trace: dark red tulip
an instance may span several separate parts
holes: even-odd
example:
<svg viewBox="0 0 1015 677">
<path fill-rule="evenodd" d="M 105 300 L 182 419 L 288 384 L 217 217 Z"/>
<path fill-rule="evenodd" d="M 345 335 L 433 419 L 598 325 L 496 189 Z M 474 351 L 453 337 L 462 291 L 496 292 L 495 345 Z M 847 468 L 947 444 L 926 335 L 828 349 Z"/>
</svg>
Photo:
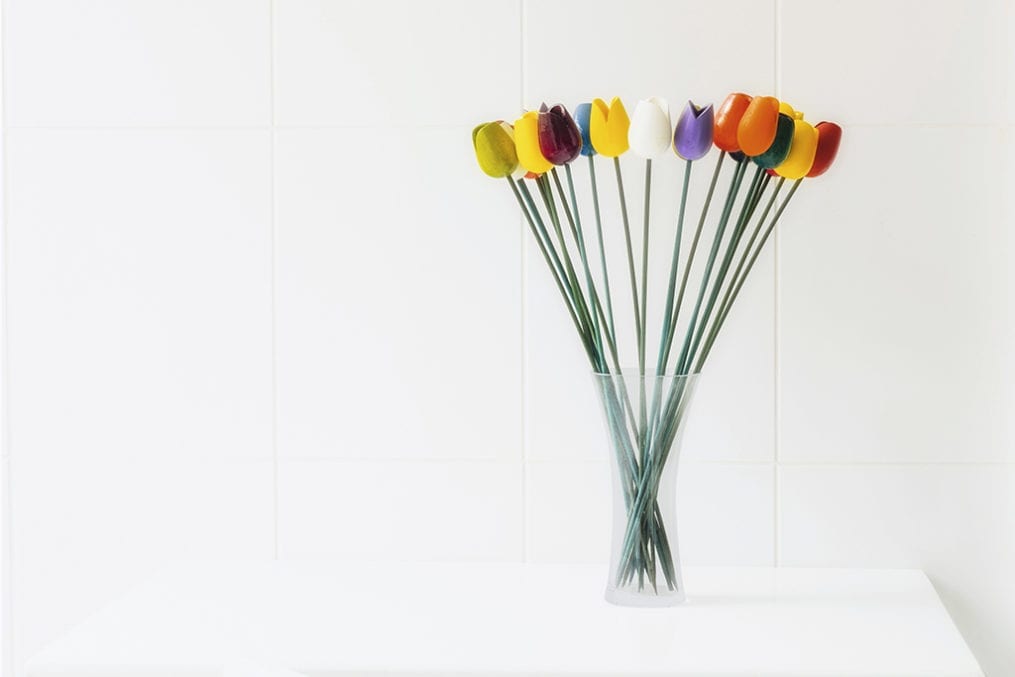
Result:
<svg viewBox="0 0 1015 677">
<path fill-rule="evenodd" d="M 823 121 L 814 126 L 818 134 L 817 147 L 812 165 L 806 176 L 810 178 L 819 176 L 826 172 L 836 158 L 841 139 L 842 130 L 840 126 L 832 122 Z"/>
<path fill-rule="evenodd" d="M 572 161 L 580 154 L 582 147 L 582 141 L 581 132 L 576 123 L 563 105 L 558 104 L 546 111 L 544 104 L 538 116 L 538 134 L 540 150 L 543 156 L 554 165 L 562 165 Z"/>
</svg>

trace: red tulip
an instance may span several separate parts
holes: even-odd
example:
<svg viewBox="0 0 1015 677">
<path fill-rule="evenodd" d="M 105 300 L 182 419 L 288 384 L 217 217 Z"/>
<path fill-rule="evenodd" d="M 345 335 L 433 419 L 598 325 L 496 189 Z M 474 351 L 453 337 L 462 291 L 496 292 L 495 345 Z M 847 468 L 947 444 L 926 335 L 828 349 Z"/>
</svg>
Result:
<svg viewBox="0 0 1015 677">
<path fill-rule="evenodd" d="M 832 122 L 823 121 L 814 126 L 818 134 L 817 146 L 814 159 L 810 169 L 806 176 L 810 178 L 819 176 L 826 172 L 835 159 L 840 144 L 842 131 L 840 126 Z"/>
</svg>

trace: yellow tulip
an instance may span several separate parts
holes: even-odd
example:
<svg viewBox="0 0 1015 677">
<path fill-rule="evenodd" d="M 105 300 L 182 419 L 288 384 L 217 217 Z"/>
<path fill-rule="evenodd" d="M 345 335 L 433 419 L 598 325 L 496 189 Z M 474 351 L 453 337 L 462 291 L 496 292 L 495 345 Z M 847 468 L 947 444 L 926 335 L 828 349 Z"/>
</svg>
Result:
<svg viewBox="0 0 1015 677">
<path fill-rule="evenodd" d="M 522 167 L 535 174 L 543 174 L 552 168 L 553 164 L 543 156 L 540 146 L 538 128 L 538 111 L 528 111 L 515 122 L 514 129 L 515 143 L 518 159 Z"/>
<path fill-rule="evenodd" d="M 514 129 L 512 125 L 504 121 L 498 121 L 498 123 L 509 136 L 511 140 L 512 147 L 515 151 L 515 158 L 516 164 L 514 169 L 511 174 L 512 178 L 517 179 L 525 178 L 527 171 L 521 164 L 517 162 L 517 150 L 515 147 Z"/>
<path fill-rule="evenodd" d="M 784 161 L 775 168 L 775 172 L 782 177 L 793 180 L 802 178 L 807 175 L 814 161 L 818 139 L 818 132 L 811 124 L 803 120 L 794 120 L 794 133 L 789 153 Z"/>
<path fill-rule="evenodd" d="M 503 178 L 511 175 L 516 170 L 518 163 L 513 137 L 509 126 L 501 122 L 492 122 L 479 125 L 473 131 L 472 136 L 476 155 L 478 163 L 483 172 L 494 178 Z"/>
<path fill-rule="evenodd" d="M 628 133 L 630 121 L 624 105 L 618 97 L 614 97 L 608 107 L 602 99 L 593 99 L 590 123 L 590 133 L 592 144 L 596 152 L 607 157 L 618 157 L 629 149 Z"/>
<path fill-rule="evenodd" d="M 789 104 L 783 101 L 781 101 L 779 105 L 779 112 L 788 116 L 794 120 L 800 120 L 804 117 L 802 112 L 794 110 L 794 108 Z"/>
</svg>

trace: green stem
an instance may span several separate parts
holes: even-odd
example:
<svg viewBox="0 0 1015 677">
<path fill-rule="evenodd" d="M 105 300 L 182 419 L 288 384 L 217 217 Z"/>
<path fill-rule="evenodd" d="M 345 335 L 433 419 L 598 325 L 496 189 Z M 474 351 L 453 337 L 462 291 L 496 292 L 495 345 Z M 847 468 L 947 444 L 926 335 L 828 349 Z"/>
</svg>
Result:
<svg viewBox="0 0 1015 677">
<path fill-rule="evenodd" d="M 597 234 L 606 306 L 609 332 L 615 343 L 616 340 L 614 318 L 605 249 L 597 184 L 595 170 L 594 157 L 590 155 L 588 160 Z"/>
<path fill-rule="evenodd" d="M 642 330 L 639 311 L 640 306 L 638 292 L 636 269 L 634 258 L 626 200 L 619 157 L 614 157 L 614 165 L 622 218 L 624 229 L 630 281 L 635 320 L 636 340 L 639 346 L 642 341 Z M 644 426 L 638 426 L 638 447 L 644 450 Z M 644 402 L 640 407 L 639 420 L 644 420 Z"/>
<path fill-rule="evenodd" d="M 683 368 L 696 323 L 715 261 L 746 167 L 747 160 L 742 160 L 738 164 L 733 176 L 727 198 L 706 267 L 697 300 L 688 329 L 681 354 L 677 362 L 677 374 L 684 374 Z M 629 560 L 636 536 L 644 518 L 649 499 L 654 503 L 657 482 L 669 450 L 665 443 L 660 444 L 655 440 L 651 440 L 657 452 L 650 454 L 652 463 L 642 463 L 642 480 L 639 486 L 639 499 L 635 505 L 635 512 L 631 514 L 624 545 L 624 560 Z M 681 379 L 675 379 L 666 409 L 669 412 L 678 392 L 682 392 Z M 667 427 L 664 437 L 669 438 L 669 432 L 677 423 L 675 415 L 669 419 L 673 425 Z M 717 165 L 716 176 L 719 169 Z"/>
<path fill-rule="evenodd" d="M 577 245 L 581 261 L 584 269 L 588 291 L 593 307 L 593 320 L 598 339 L 601 327 L 612 359 L 615 372 L 621 374 L 621 367 L 614 337 L 607 327 L 607 320 L 603 312 L 602 303 L 592 276 L 575 191 L 572 171 L 569 164 L 564 164 L 565 172 L 568 183 L 571 205 L 571 210 L 566 212 L 574 239 Z M 636 427 L 631 404 L 624 389 L 622 399 L 626 412 L 630 418 L 631 425 Z M 552 173 L 562 202 L 566 203 L 564 192 L 555 168 Z"/>
<path fill-rule="evenodd" d="M 587 257 L 577 204 L 573 188 L 569 166 L 565 165 L 569 182 L 571 186 L 571 207 L 568 206 L 568 202 L 555 167 L 551 172 L 556 187 L 569 225 L 571 234 L 575 242 L 584 274 L 587 292 L 591 307 L 591 317 L 593 333 L 597 345 L 602 352 L 602 340 L 597 313 L 600 302 L 598 294 L 592 279 Z"/>
<path fill-rule="evenodd" d="M 729 303 L 735 286 L 747 262 L 753 247 L 784 184 L 785 179 L 780 179 L 757 223 L 742 253 L 737 266 L 730 277 L 726 290 L 718 306 L 716 317 L 712 327 L 706 335 L 706 348 L 710 346 L 718 330 L 718 323 Z M 702 353 L 706 353 L 704 347 Z"/>
<path fill-rule="evenodd" d="M 669 444 L 658 445 L 659 453 L 648 467 L 643 466 L 641 479 L 633 506 L 628 511 L 628 522 L 618 571 L 629 571 L 633 561 L 641 526 L 649 513 L 646 512 L 649 505 L 656 506 L 660 478 L 673 441 L 673 436 L 668 434 Z M 677 406 L 671 418 L 673 431 L 679 430 L 688 399 L 682 396 L 687 392 L 688 379 L 679 377 L 674 379 L 673 389 L 679 393 Z"/>
<path fill-rule="evenodd" d="M 638 532 L 635 519 L 644 520 L 648 505 L 655 503 L 661 473 L 680 427 L 688 399 L 688 381 L 681 380 L 675 383 L 668 402 L 666 420 L 670 425 L 662 427 L 653 440 L 659 453 L 652 456 L 653 463 L 642 471 L 642 482 L 639 486 L 633 507 L 629 511 L 630 519 L 622 553 L 621 567 L 629 569 L 634 559 L 635 536 Z M 692 373 L 699 372 L 711 350 L 713 343 L 755 262 L 787 205 L 799 185 L 799 180 L 780 206 L 757 246 L 743 265 L 738 265 L 717 315 L 708 334 L 708 338 L 703 346 Z M 758 181 L 756 177 L 752 190 L 748 192 L 737 228 L 741 232 L 730 245 L 726 258 L 730 258 L 735 253 L 738 241 L 761 199 L 768 180 Z M 776 198 L 773 194 L 759 224 L 760 229 Z M 745 248 L 744 257 L 749 253 L 753 236 Z M 722 280 L 719 274 L 715 289 L 721 288 Z M 701 323 L 703 328 L 708 325 L 706 320 Z"/>
<path fill-rule="evenodd" d="M 647 292 L 647 280 L 649 241 L 650 211 L 652 165 L 651 159 L 646 159 L 642 249 L 642 268 L 640 301 L 639 322 L 641 328 L 638 346 L 639 374 L 641 378 L 639 380 L 640 389 L 639 396 L 639 413 L 642 432 L 642 457 L 644 462 L 648 454 L 648 428 L 646 408 L 647 400 L 645 384 L 646 348 Z"/>
<path fill-rule="evenodd" d="M 640 306 L 638 292 L 635 263 L 625 194 L 619 158 L 615 157 L 614 164 L 624 230 L 632 296 L 635 318 L 637 341 L 641 340 L 641 330 L 640 319 L 638 310 Z"/>
<path fill-rule="evenodd" d="M 529 195 L 528 206 L 520 191 L 511 178 L 507 177 L 509 183 L 543 256 L 548 268 L 567 307 L 569 315 L 581 339 L 593 370 L 598 370 L 597 359 L 593 344 L 578 318 L 573 301 L 570 297 L 558 272 L 561 267 L 558 261 L 555 267 L 553 261 L 557 254 L 550 255 L 553 245 L 546 234 L 546 241 L 539 232 L 547 233 L 544 225 L 541 229 L 535 222 L 542 219 Z M 626 505 L 631 505 L 636 479 L 640 474 L 633 448 L 626 444 L 627 440 L 622 412 L 617 413 L 621 406 L 616 400 L 616 396 L 611 387 L 609 392 L 603 392 L 608 424 L 617 443 L 616 449 L 620 468 L 625 476 L 621 483 Z"/>
<path fill-rule="evenodd" d="M 641 295 L 640 322 L 643 329 L 639 349 L 642 375 L 644 375 L 645 363 L 645 332 L 647 313 L 647 278 L 649 243 L 650 211 L 651 184 L 652 172 L 652 159 L 646 159 L 643 226 Z"/>
<path fill-rule="evenodd" d="M 730 299 L 721 312 L 717 319 L 716 325 L 711 333 L 710 340 L 699 361 L 700 365 L 704 363 L 711 351 L 712 346 L 730 311 L 739 294 L 741 289 L 763 248 L 778 222 L 783 212 L 801 183 L 802 179 L 798 179 L 794 183 L 785 199 L 781 204 L 750 258 L 742 275 L 737 280 Z"/>
<path fill-rule="evenodd" d="M 701 300 L 699 295 L 699 305 L 695 309 L 695 315 L 688 328 L 688 334 L 685 339 L 685 349 L 687 345 L 686 339 L 694 336 L 689 351 L 677 364 L 677 373 L 694 373 L 686 368 L 695 362 L 695 357 L 706 328 L 707 328 L 715 302 L 743 233 L 761 197 L 768 178 L 763 169 L 758 167 L 742 205 L 738 218 L 732 231 L 714 281 L 708 300 L 698 322 L 698 310 Z M 661 438 L 666 445 L 672 437 L 665 428 Z M 708 282 L 710 266 L 703 281 L 703 288 Z M 714 260 L 716 250 L 714 246 L 710 262 Z M 657 442 L 659 438 L 654 436 L 653 442 Z M 666 407 L 667 412 L 671 411 L 671 406 Z M 724 216 L 729 216 L 724 211 Z"/>
<path fill-rule="evenodd" d="M 670 331 L 665 343 L 665 349 L 662 361 L 664 372 L 668 362 L 679 319 L 680 312 L 687 284 L 700 238 L 721 169 L 726 154 L 724 150 L 719 155 L 709 186 L 705 201 L 703 205 L 689 252 L 672 316 L 669 323 Z"/>
<path fill-rule="evenodd" d="M 739 162 L 732 178 L 725 206 L 720 219 L 702 278 L 695 306 L 690 321 L 681 352 L 677 360 L 676 374 L 685 374 L 684 367 L 701 308 L 721 242 L 746 168 L 747 160 L 745 159 Z"/>
<path fill-rule="evenodd" d="M 555 266 L 556 253 L 551 254 L 548 248 L 552 249 L 553 245 L 551 241 L 544 241 L 540 234 L 541 229 L 545 234 L 545 225 L 540 227 L 536 225 L 536 220 L 541 220 L 538 211 L 534 211 L 535 219 L 529 208 L 534 210 L 535 206 L 531 200 L 531 196 L 528 197 L 529 204 L 528 208 L 525 199 L 509 175 L 507 180 L 520 206 L 528 224 L 568 310 L 570 316 L 581 339 L 591 364 L 595 369 L 596 363 L 595 354 L 588 333 L 580 321 L 576 313 L 574 301 L 566 290 L 558 270 L 560 265 L 558 260 Z"/>
<path fill-rule="evenodd" d="M 688 160 L 685 164 L 680 203 L 675 236 L 663 318 L 656 372 L 656 381 L 653 389 L 652 422 L 649 432 L 649 438 L 658 424 L 658 410 L 661 379 L 665 372 L 665 348 L 672 330 L 671 323 L 671 315 L 673 310 L 676 281 L 679 265 L 679 256 L 682 239 L 682 234 L 692 161 Z"/>
<path fill-rule="evenodd" d="M 578 311 L 578 304 L 566 272 L 540 213 L 525 182 L 521 179 L 516 182 L 524 200 L 536 222 L 542 239 L 546 244 L 554 264 L 554 268 L 560 279 L 567 283 L 568 294 L 576 312 Z"/>
<path fill-rule="evenodd" d="M 545 176 L 540 176 L 536 181 L 541 190 L 543 200 L 551 219 L 557 237 L 561 255 L 569 282 L 576 301 L 578 313 L 583 322 L 591 330 L 592 326 L 589 305 L 582 292 L 570 255 L 563 237 L 563 233 L 558 212 L 548 183 Z M 605 366 L 601 351 L 597 350 L 598 364 L 597 371 L 604 372 Z"/>
<path fill-rule="evenodd" d="M 767 183 L 767 177 L 763 168 L 759 166 L 746 197 L 736 224 L 719 268 L 700 322 L 697 326 L 697 331 L 686 361 L 683 366 L 686 367 L 694 363 L 697 352 L 702 340 L 723 283 L 733 259 L 740 240 Z"/>
</svg>

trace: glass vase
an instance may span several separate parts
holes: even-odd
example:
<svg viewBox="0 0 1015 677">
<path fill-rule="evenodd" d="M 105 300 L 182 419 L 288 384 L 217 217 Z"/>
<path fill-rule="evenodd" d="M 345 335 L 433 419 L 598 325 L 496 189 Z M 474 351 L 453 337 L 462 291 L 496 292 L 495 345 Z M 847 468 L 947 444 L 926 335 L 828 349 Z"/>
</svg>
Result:
<svg viewBox="0 0 1015 677">
<path fill-rule="evenodd" d="M 623 370 L 620 374 L 593 374 L 605 420 L 612 478 L 612 531 L 609 575 L 605 596 L 610 603 L 625 606 L 655 607 L 676 605 L 685 600 L 678 545 L 676 514 L 676 483 L 680 446 L 698 375 L 642 375 L 636 371 Z"/>
</svg>

